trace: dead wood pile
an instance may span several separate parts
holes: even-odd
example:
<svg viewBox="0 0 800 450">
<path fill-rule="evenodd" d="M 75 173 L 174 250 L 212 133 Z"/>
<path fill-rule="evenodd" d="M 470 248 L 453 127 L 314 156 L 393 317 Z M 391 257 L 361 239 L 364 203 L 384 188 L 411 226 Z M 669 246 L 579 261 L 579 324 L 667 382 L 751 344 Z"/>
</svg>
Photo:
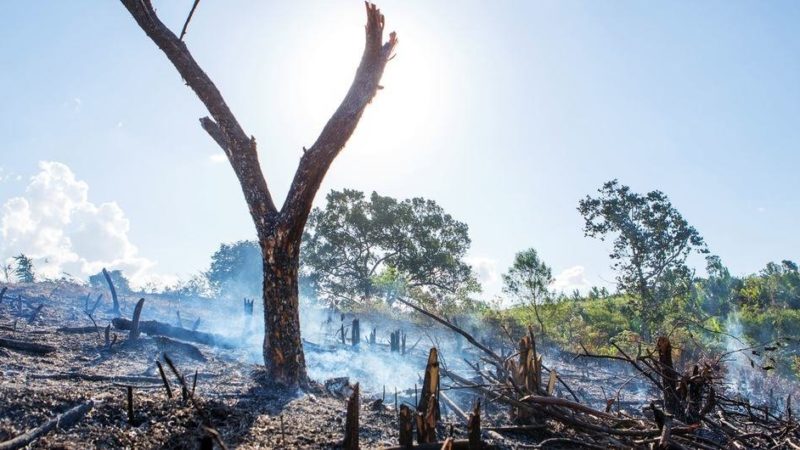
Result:
<svg viewBox="0 0 800 450">
<path fill-rule="evenodd" d="M 767 448 L 776 449 L 800 449 L 800 428 L 792 415 L 790 398 L 785 411 L 774 411 L 751 404 L 747 399 L 726 397 L 723 393 L 721 374 L 709 364 L 692 364 L 682 371 L 675 367 L 672 358 L 672 346 L 668 337 L 660 337 L 652 348 L 643 348 L 633 357 L 617 346 L 618 356 L 595 355 L 585 351 L 581 358 L 610 358 L 625 362 L 634 368 L 640 378 L 653 386 L 661 395 L 641 407 L 641 414 L 635 415 L 621 411 L 613 412 L 613 400 L 609 401 L 605 410 L 599 410 L 581 402 L 554 368 L 548 370 L 544 365 L 532 329 L 520 340 L 516 353 L 502 357 L 460 328 L 441 317 L 415 305 L 401 300 L 405 304 L 463 336 L 484 354 L 480 364 L 471 365 L 475 373 L 468 376 L 436 367 L 437 371 L 452 380 L 452 387 L 470 389 L 484 397 L 507 406 L 509 417 L 515 425 L 493 429 L 509 436 L 526 435 L 538 442 L 533 448 L 593 448 L 730 449 Z M 557 397 L 555 389 L 559 382 L 572 398 Z M 425 421 L 418 421 L 419 429 L 424 433 L 428 427 Z M 423 409 L 419 414 L 427 418 Z"/>
</svg>

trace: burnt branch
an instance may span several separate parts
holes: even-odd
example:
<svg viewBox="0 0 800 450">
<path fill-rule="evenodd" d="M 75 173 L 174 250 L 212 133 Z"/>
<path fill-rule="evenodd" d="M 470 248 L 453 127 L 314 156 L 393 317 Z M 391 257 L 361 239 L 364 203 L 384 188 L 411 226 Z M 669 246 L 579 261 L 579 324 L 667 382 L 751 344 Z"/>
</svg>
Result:
<svg viewBox="0 0 800 450">
<path fill-rule="evenodd" d="M 195 93 L 208 110 L 216 126 L 208 126 L 206 122 L 213 122 L 208 118 L 201 119 L 201 124 L 224 150 L 240 182 L 253 219 L 257 224 L 263 220 L 265 216 L 272 215 L 276 210 L 259 164 L 255 140 L 247 135 L 228 106 L 219 90 L 195 60 L 182 40 L 171 31 L 158 17 L 150 0 L 121 0 L 140 27 L 163 52 L 178 71 L 186 83 Z"/>
<path fill-rule="evenodd" d="M 353 81 L 345 97 L 325 126 L 314 144 L 303 154 L 285 202 L 281 210 L 280 222 L 290 233 L 290 238 L 299 240 L 315 195 L 332 162 L 342 149 L 353 133 L 365 109 L 380 88 L 379 81 L 398 41 L 395 32 L 390 33 L 388 41 L 383 42 L 385 18 L 376 5 L 366 2 L 367 23 L 365 29 L 365 48 Z"/>
</svg>

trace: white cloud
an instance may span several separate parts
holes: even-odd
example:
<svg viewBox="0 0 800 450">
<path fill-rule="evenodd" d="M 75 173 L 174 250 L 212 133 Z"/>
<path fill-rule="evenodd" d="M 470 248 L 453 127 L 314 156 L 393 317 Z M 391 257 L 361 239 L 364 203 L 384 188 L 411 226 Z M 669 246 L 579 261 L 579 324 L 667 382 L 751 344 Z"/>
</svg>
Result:
<svg viewBox="0 0 800 450">
<path fill-rule="evenodd" d="M 223 163 L 227 161 L 227 156 L 223 153 L 218 153 L 220 152 L 212 154 L 208 157 L 209 161 L 214 164 L 218 164 Z"/>
<path fill-rule="evenodd" d="M 553 281 L 550 286 L 554 291 L 569 293 L 577 289 L 583 292 L 590 288 L 590 283 L 586 277 L 585 268 L 579 265 L 577 265 L 563 270 L 555 276 Z"/>
<path fill-rule="evenodd" d="M 136 287 L 152 281 L 158 282 L 163 278 L 153 273 L 154 262 L 139 255 L 138 250 L 130 241 L 128 235 L 130 227 L 129 220 L 116 202 L 103 203 L 98 205 L 88 200 L 89 185 L 78 179 L 69 167 L 59 162 L 39 162 L 39 173 L 32 177 L 23 197 L 10 198 L 3 204 L 0 219 L 0 255 L 7 258 L 22 252 L 33 258 L 37 272 L 44 277 L 57 278 L 64 272 L 84 278 L 99 271 L 104 267 L 123 270 Z"/>
<path fill-rule="evenodd" d="M 0 167 L 0 182 L 19 181 L 21 180 L 21 176 L 16 174 L 12 171 L 7 170 L 1 166 Z"/>
<path fill-rule="evenodd" d="M 472 267 L 480 283 L 484 285 L 493 284 L 499 281 L 500 276 L 497 268 L 497 264 L 494 259 L 477 256 L 470 256 L 465 258 L 465 262 Z"/>
</svg>

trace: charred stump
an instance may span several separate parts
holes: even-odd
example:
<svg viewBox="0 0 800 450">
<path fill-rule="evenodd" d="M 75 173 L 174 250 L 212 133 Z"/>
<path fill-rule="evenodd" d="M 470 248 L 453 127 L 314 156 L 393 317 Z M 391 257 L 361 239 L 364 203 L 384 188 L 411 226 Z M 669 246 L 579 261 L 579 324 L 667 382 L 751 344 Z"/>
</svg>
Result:
<svg viewBox="0 0 800 450">
<path fill-rule="evenodd" d="M 682 417 L 682 413 L 681 402 L 677 390 L 678 373 L 674 368 L 672 356 L 672 347 L 669 338 L 662 336 L 657 339 L 656 348 L 658 355 L 659 369 L 661 373 L 661 380 L 663 388 L 663 399 L 665 411 L 673 416 Z"/>
<path fill-rule="evenodd" d="M 119 301 L 118 299 L 117 292 L 113 283 L 110 276 L 109 272 L 103 267 L 102 272 L 111 292 L 113 304 L 113 310 L 114 314 L 118 316 L 121 314 Z"/>
<path fill-rule="evenodd" d="M 405 404 L 400 406 L 398 418 L 399 424 L 399 446 L 405 448 L 411 448 L 413 445 L 413 425 L 414 421 L 412 417 L 412 413 L 410 408 Z"/>
<path fill-rule="evenodd" d="M 344 450 L 359 450 L 359 420 L 360 398 L 360 390 L 359 383 L 356 383 L 347 404 L 347 408 L 343 446 Z"/>
<path fill-rule="evenodd" d="M 358 318 L 354 318 L 352 322 L 351 335 L 351 343 L 354 347 L 360 344 L 360 322 Z"/>
<path fill-rule="evenodd" d="M 481 450 L 482 446 L 480 416 L 480 401 L 478 400 L 469 416 L 467 424 L 469 446 L 469 450 Z"/>
<path fill-rule="evenodd" d="M 140 318 L 143 306 L 145 299 L 141 297 L 134 308 L 129 335 L 129 340 L 133 341 L 137 340 L 140 334 L 140 328 L 139 326 L 140 322 Z"/>
</svg>

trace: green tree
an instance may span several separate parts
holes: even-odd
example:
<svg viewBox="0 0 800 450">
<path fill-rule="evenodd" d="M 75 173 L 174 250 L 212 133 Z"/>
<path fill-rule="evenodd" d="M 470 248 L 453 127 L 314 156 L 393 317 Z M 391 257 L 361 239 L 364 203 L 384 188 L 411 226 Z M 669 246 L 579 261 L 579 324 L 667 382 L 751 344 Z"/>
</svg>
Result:
<svg viewBox="0 0 800 450">
<path fill-rule="evenodd" d="M 261 297 L 263 278 L 261 251 L 256 241 L 240 241 L 229 244 L 222 243 L 219 248 L 211 257 L 211 263 L 209 269 L 205 274 L 212 293 L 217 296 L 232 299 L 240 299 L 244 297 Z"/>
<path fill-rule="evenodd" d="M 771 307 L 800 309 L 800 276 L 797 265 L 793 261 L 785 260 L 780 263 L 769 262 L 758 274 L 749 276 L 744 279 L 743 285 L 736 295 L 737 302 L 743 306 L 747 306 L 759 309 L 763 309 Z"/>
<path fill-rule="evenodd" d="M 699 285 L 700 305 L 704 311 L 712 316 L 721 317 L 727 316 L 730 311 L 735 293 L 741 286 L 740 280 L 730 274 L 728 269 L 717 255 L 709 255 L 706 259 L 707 264 L 706 266 L 707 278 L 699 280 Z"/>
<path fill-rule="evenodd" d="M 110 270 L 108 273 L 118 293 L 123 294 L 130 293 L 131 291 L 129 280 L 124 275 L 121 270 Z M 102 271 L 101 271 L 96 274 L 89 277 L 89 284 L 93 287 L 100 289 L 107 289 L 108 285 Z"/>
<path fill-rule="evenodd" d="M 24 283 L 33 283 L 35 280 L 35 276 L 34 267 L 32 259 L 23 254 L 19 254 L 13 258 L 15 262 L 16 266 L 14 270 L 14 273 L 18 281 Z"/>
<path fill-rule="evenodd" d="M 315 208 L 309 218 L 302 248 L 302 273 L 312 279 L 319 297 L 335 304 L 352 304 L 378 299 L 390 301 L 400 293 L 426 292 L 434 297 L 452 295 L 475 279 L 470 268 L 463 260 L 470 244 L 467 225 L 454 219 L 433 201 L 420 198 L 401 200 L 372 193 L 368 200 L 363 192 L 346 189 L 342 191 L 330 191 L 325 208 Z"/>
<path fill-rule="evenodd" d="M 634 299 L 634 309 L 640 317 L 642 335 L 649 340 L 652 328 L 662 323 L 671 299 L 687 295 L 694 274 L 685 263 L 691 252 L 708 253 L 704 240 L 673 206 L 666 195 L 658 190 L 642 195 L 632 192 L 628 186 L 621 185 L 616 179 L 605 183 L 599 190 L 596 197 L 588 196 L 579 202 L 578 209 L 585 221 L 584 235 L 602 240 L 614 235 L 613 249 L 609 257 L 613 260 L 612 267 L 616 272 L 619 291 L 631 294 Z"/>
<path fill-rule="evenodd" d="M 505 291 L 527 306 L 532 307 L 543 334 L 546 334 L 545 324 L 540 311 L 541 304 L 549 300 L 550 296 L 548 287 L 553 280 L 551 268 L 540 259 L 535 249 L 530 248 L 516 254 L 512 265 L 506 274 L 502 276 Z"/>
</svg>

